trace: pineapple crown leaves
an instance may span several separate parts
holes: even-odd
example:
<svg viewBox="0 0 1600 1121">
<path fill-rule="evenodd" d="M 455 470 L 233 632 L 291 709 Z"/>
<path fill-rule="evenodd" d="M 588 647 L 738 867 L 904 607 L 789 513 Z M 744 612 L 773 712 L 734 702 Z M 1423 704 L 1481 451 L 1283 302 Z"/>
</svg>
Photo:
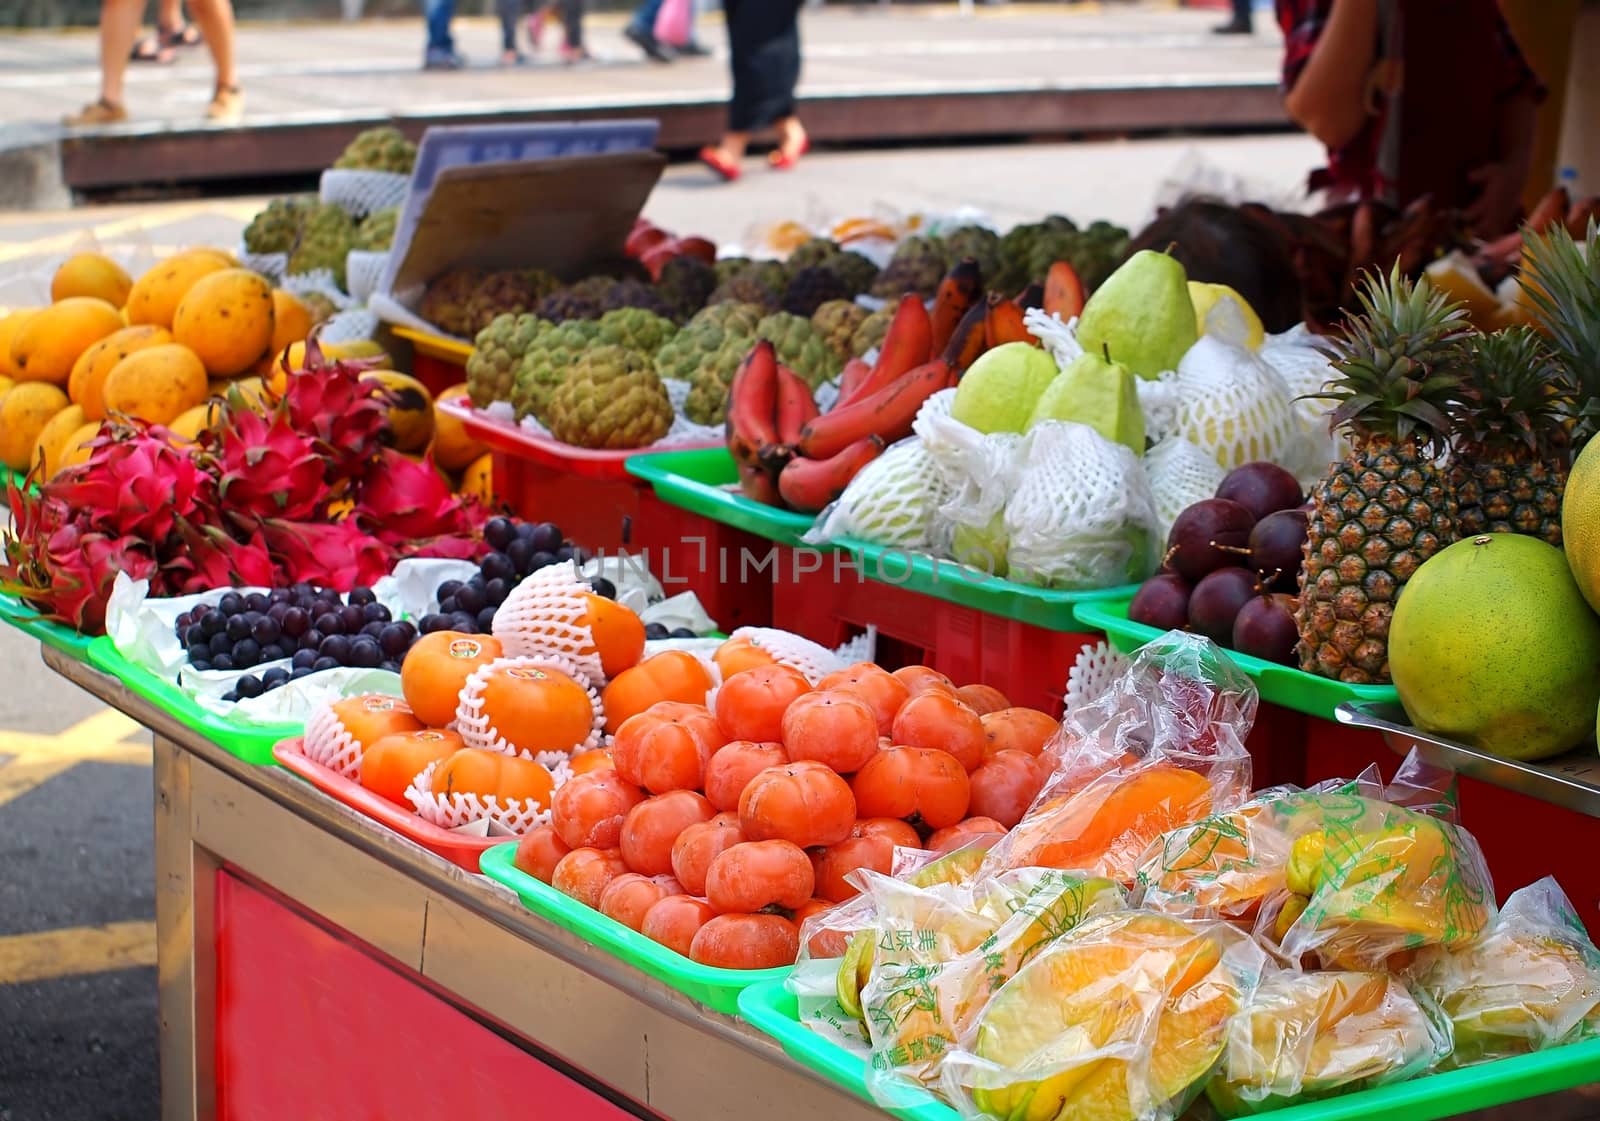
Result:
<svg viewBox="0 0 1600 1121">
<path fill-rule="evenodd" d="M 1586 231 L 1586 249 L 1581 249 L 1566 229 L 1556 222 L 1544 233 L 1525 227 L 1522 284 L 1532 306 L 1533 320 L 1548 340 L 1567 395 L 1573 405 L 1573 444 L 1579 448 L 1600 431 L 1600 231 L 1592 217 Z"/>
<path fill-rule="evenodd" d="M 1543 338 L 1529 327 L 1518 325 L 1490 334 L 1475 335 L 1468 339 L 1459 400 L 1451 412 L 1462 444 L 1487 451 L 1506 450 L 1521 445 L 1540 457 L 1565 441 L 1565 432 L 1560 422 L 1570 403 Z"/>
<path fill-rule="evenodd" d="M 1401 443 L 1414 439 L 1428 446 L 1447 440 L 1451 432 L 1450 408 L 1459 391 L 1467 326 L 1465 308 L 1435 288 L 1425 276 L 1414 283 L 1402 274 L 1397 263 L 1386 278 L 1378 273 L 1366 273 L 1357 291 L 1361 311 L 1350 318 L 1333 364 L 1338 374 L 1323 392 L 1309 396 L 1338 403 L 1330 418 L 1334 425 L 1348 425 L 1361 437 L 1385 436 Z"/>
</svg>

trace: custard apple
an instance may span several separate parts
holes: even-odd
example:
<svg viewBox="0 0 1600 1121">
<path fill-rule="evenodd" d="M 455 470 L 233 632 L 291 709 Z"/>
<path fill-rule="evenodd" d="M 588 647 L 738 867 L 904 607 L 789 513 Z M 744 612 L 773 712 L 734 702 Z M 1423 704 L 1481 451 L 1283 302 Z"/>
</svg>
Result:
<svg viewBox="0 0 1600 1121">
<path fill-rule="evenodd" d="M 505 314 L 497 317 L 476 335 L 474 352 L 468 359 L 466 370 L 469 396 L 476 407 L 483 408 L 496 401 L 511 401 L 517 371 L 524 355 L 541 333 L 551 329 L 551 325 L 530 314 Z"/>
<path fill-rule="evenodd" d="M 757 340 L 756 330 L 761 320 L 761 309 L 745 304 L 722 304 L 709 307 L 699 313 L 656 353 L 655 369 L 662 378 L 686 381 L 691 387 L 684 409 L 685 415 L 697 424 L 720 424 L 725 419 L 728 387 L 737 368 Z"/>
<path fill-rule="evenodd" d="M 315 196 L 295 196 L 271 200 L 265 209 L 256 214 L 243 233 L 244 246 L 249 252 L 257 254 L 290 253 L 298 240 L 303 221 L 316 201 Z"/>
<path fill-rule="evenodd" d="M 847 300 L 853 296 L 843 281 L 829 268 L 821 266 L 808 266 L 795 272 L 782 300 L 782 310 L 797 315 L 810 317 L 824 304 L 830 301 Z"/>
<path fill-rule="evenodd" d="M 794 249 L 787 258 L 786 263 L 791 271 L 798 271 L 805 268 L 826 264 L 843 252 L 839 244 L 827 237 L 814 237 Z"/>
<path fill-rule="evenodd" d="M 678 328 L 671 320 L 641 308 L 628 307 L 606 312 L 598 321 L 598 339 L 602 343 L 627 347 L 652 358 L 665 342 L 677 334 Z"/>
<path fill-rule="evenodd" d="M 797 374 L 814 390 L 823 383 L 837 377 L 843 362 L 834 352 L 826 337 L 807 318 L 785 312 L 779 312 L 762 319 L 757 327 L 757 338 L 771 341 L 777 352 L 778 361 Z"/>
<path fill-rule="evenodd" d="M 650 285 L 641 281 L 629 278 L 617 282 L 606 289 L 599 302 L 603 313 L 623 309 L 639 309 L 666 318 L 671 318 L 672 309 L 662 295 Z"/>
<path fill-rule="evenodd" d="M 947 255 L 942 245 L 935 239 L 913 235 L 901 241 L 889 263 L 874 281 L 870 290 L 872 295 L 889 300 L 897 300 L 906 293 L 914 293 L 926 299 L 934 295 L 948 268 Z"/>
<path fill-rule="evenodd" d="M 771 312 L 779 307 L 788 284 L 788 274 L 781 262 L 763 261 L 750 264 L 722 282 L 711 295 L 708 302 L 712 305 L 729 302 L 755 304 Z"/>
<path fill-rule="evenodd" d="M 717 281 L 720 285 L 742 272 L 754 263 L 749 257 L 727 257 L 716 260 L 713 266 Z"/>
<path fill-rule="evenodd" d="M 287 271 L 290 275 L 300 275 L 319 270 L 330 270 L 339 288 L 344 288 L 346 260 L 355 240 L 355 223 L 348 213 L 336 205 L 315 203 L 308 208 L 296 242 L 289 256 Z"/>
<path fill-rule="evenodd" d="M 371 252 L 386 252 L 391 248 L 399 215 L 399 207 L 390 207 L 375 211 L 362 220 L 357 228 L 353 248 L 357 250 Z"/>
<path fill-rule="evenodd" d="M 410 175 L 415 163 L 417 147 L 395 128 L 387 125 L 363 131 L 356 136 L 334 163 L 334 168 L 341 169 L 379 171 Z"/>
<path fill-rule="evenodd" d="M 471 337 L 474 332 L 468 313 L 468 306 L 473 293 L 487 274 L 484 270 L 469 266 L 459 266 L 448 270 L 429 281 L 418 309 L 420 316 L 432 323 L 448 334 L 463 337 Z"/>
<path fill-rule="evenodd" d="M 823 266 L 839 278 L 852 298 L 868 292 L 879 274 L 879 269 L 870 259 L 854 251 L 844 251 L 825 262 Z"/>
<path fill-rule="evenodd" d="M 534 310 L 540 317 L 556 323 L 597 319 L 602 313 L 598 295 L 592 290 L 574 285 L 557 290 L 541 299 Z"/>
<path fill-rule="evenodd" d="M 842 363 L 854 356 L 853 336 L 868 317 L 867 310 L 851 300 L 832 300 L 821 305 L 812 316 L 812 323 L 822 334 Z"/>
<path fill-rule="evenodd" d="M 570 370 L 599 337 L 599 325 L 593 320 L 574 320 L 539 331 L 527 346 L 515 371 L 510 399 L 518 420 L 531 414 L 544 423 L 546 407 L 555 388 L 559 386 Z"/>
<path fill-rule="evenodd" d="M 667 261 L 661 271 L 656 290 L 672 311 L 674 318 L 681 322 L 686 321 L 705 306 L 708 298 L 717 285 L 716 271 L 713 266 L 695 257 L 681 256 Z"/>
<path fill-rule="evenodd" d="M 992 230 L 980 226 L 970 225 L 957 228 L 943 238 L 944 247 L 947 259 L 952 266 L 963 259 L 972 258 L 978 265 L 982 278 L 986 281 L 998 273 L 1000 262 L 1000 237 Z"/>
<path fill-rule="evenodd" d="M 611 345 L 590 346 L 552 394 L 546 412 L 545 424 L 557 439 L 577 446 L 596 449 L 621 449 L 645 447 L 667 435 L 675 415 L 665 388 L 647 357 L 632 349 Z"/>
<path fill-rule="evenodd" d="M 539 270 L 503 270 L 489 273 L 475 288 L 470 296 L 465 314 L 475 333 L 484 329 L 497 317 L 504 314 L 520 315 L 531 312 L 541 299 L 558 285 L 552 276 Z"/>
<path fill-rule="evenodd" d="M 888 305 L 864 318 L 852 337 L 851 346 L 853 356 L 859 357 L 881 346 L 886 336 L 896 308 L 892 305 Z"/>
</svg>

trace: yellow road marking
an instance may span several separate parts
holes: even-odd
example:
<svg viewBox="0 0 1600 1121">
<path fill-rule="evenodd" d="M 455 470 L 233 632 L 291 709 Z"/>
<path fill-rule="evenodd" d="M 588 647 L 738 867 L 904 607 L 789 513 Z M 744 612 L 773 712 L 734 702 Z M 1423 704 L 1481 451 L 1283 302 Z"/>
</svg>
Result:
<svg viewBox="0 0 1600 1121">
<path fill-rule="evenodd" d="M 156 932 L 153 922 L 136 921 L 65 929 L 0 938 L 0 985 L 20 983 L 152 965 L 156 963 Z"/>
<path fill-rule="evenodd" d="M 0 730 L 0 803 L 1 807 L 82 762 L 91 761 L 117 764 L 146 765 L 150 763 L 149 743 L 130 742 L 130 737 L 141 729 L 136 722 L 117 711 L 109 709 L 81 721 L 55 736 Z"/>
</svg>

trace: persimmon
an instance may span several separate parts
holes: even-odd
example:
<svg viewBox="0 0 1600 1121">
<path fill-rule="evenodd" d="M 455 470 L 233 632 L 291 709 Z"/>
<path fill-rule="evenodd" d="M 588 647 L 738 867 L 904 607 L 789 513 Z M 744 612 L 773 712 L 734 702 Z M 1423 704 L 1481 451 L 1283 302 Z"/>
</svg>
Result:
<svg viewBox="0 0 1600 1121">
<path fill-rule="evenodd" d="M 617 601 L 593 594 L 587 594 L 583 623 L 588 627 L 606 677 L 614 678 L 638 663 L 643 656 L 646 640 L 645 626 L 636 613 Z"/>
<path fill-rule="evenodd" d="M 626 780 L 657 794 L 675 790 L 699 790 L 704 783 L 706 766 L 712 755 L 727 742 L 717 721 L 703 705 L 663 701 L 628 719 L 616 734 L 611 747 L 613 761 L 619 775 Z"/>
<path fill-rule="evenodd" d="M 827 921 L 817 923 L 807 938 L 808 953 L 814 959 L 845 957 L 852 937 L 857 932 L 841 927 L 854 924 L 847 921 L 837 926 Z M 793 920 L 801 929 L 806 921 L 835 909 L 835 905 L 820 899 L 814 899 L 796 911 Z"/>
<path fill-rule="evenodd" d="M 459 793 L 473 794 L 481 798 L 497 798 L 503 805 L 530 800 L 542 809 L 550 807 L 555 781 L 548 769 L 536 762 L 494 751 L 466 748 L 455 753 L 434 769 L 431 787 L 433 793 L 446 796 Z"/>
<path fill-rule="evenodd" d="M 860 816 L 897 818 L 929 830 L 937 830 L 954 824 L 966 816 L 970 800 L 970 781 L 966 770 L 953 755 L 936 749 L 897 745 L 879 753 L 854 776 L 852 788 Z"/>
<path fill-rule="evenodd" d="M 600 899 L 608 885 L 616 878 L 627 873 L 628 868 L 618 849 L 610 848 L 577 847 L 560 859 L 553 871 L 550 883 L 552 887 L 591 908 L 597 909 Z"/>
<path fill-rule="evenodd" d="M 592 749 L 572 756 L 569 761 L 569 768 L 573 776 L 585 774 L 600 770 L 614 769 L 613 753 L 608 749 Z"/>
<path fill-rule="evenodd" d="M 704 925 L 716 916 L 716 912 L 706 900 L 685 895 L 670 895 L 663 898 L 648 909 L 639 928 L 643 935 L 683 956 L 688 957 L 694 937 Z"/>
<path fill-rule="evenodd" d="M 984 684 L 976 683 L 959 687 L 956 691 L 958 698 L 981 716 L 1011 707 L 1010 701 L 1000 690 Z"/>
<path fill-rule="evenodd" d="M 689 956 L 695 961 L 708 966 L 731 969 L 764 969 L 792 965 L 798 956 L 799 932 L 795 924 L 780 915 L 766 914 L 722 914 L 705 923 L 693 937 Z"/>
<path fill-rule="evenodd" d="M 956 688 L 952 680 L 942 673 L 922 665 L 912 665 L 895 670 L 892 675 L 907 688 L 911 697 L 929 691 L 937 691 L 956 696 Z"/>
<path fill-rule="evenodd" d="M 911 697 L 895 718 L 892 738 L 895 744 L 941 750 L 955 757 L 969 773 L 982 762 L 987 741 L 980 716 L 954 696 L 935 690 Z"/>
<path fill-rule="evenodd" d="M 339 725 L 363 751 L 370 745 L 387 736 L 422 731 L 424 726 L 407 703 L 399 698 L 383 694 L 370 694 L 340 699 L 328 707 Z"/>
<path fill-rule="evenodd" d="M 419 731 L 398 733 L 382 737 L 366 748 L 360 760 L 360 784 L 388 800 L 403 805 L 409 805 L 404 794 L 415 778 L 432 763 L 440 762 L 466 746 L 456 732 L 433 729 Z"/>
<path fill-rule="evenodd" d="M 825 764 L 840 774 L 854 773 L 879 750 L 879 734 L 876 714 L 868 703 L 855 695 L 840 691 L 815 691 L 799 696 L 789 705 L 782 718 L 782 739 L 791 761 L 812 760 Z"/>
<path fill-rule="evenodd" d="M 702 705 L 713 684 L 710 674 L 700 660 L 684 650 L 671 650 L 650 657 L 623 671 L 608 683 L 602 693 L 602 703 L 606 716 L 605 731 L 614 735 L 627 719 L 663 701 Z"/>
<path fill-rule="evenodd" d="M 824 849 L 814 858 L 815 894 L 824 900 L 834 903 L 842 902 L 859 894 L 859 889 L 845 880 L 847 876 L 858 869 L 865 868 L 887 875 L 892 871 L 895 847 L 921 848 L 921 841 L 915 829 L 902 820 L 891 818 L 873 818 L 857 822 L 848 838 Z"/>
<path fill-rule="evenodd" d="M 1023 707 L 1012 707 L 982 715 L 981 720 L 986 738 L 985 755 L 990 756 L 1002 750 L 1019 750 L 1033 756 L 1042 754 L 1046 745 L 1059 729 L 1059 722 L 1040 710 Z"/>
<path fill-rule="evenodd" d="M 998 752 L 986 760 L 970 777 L 971 791 L 969 814 L 990 818 L 1009 829 L 1020 821 L 1048 778 L 1048 770 L 1034 757 L 1022 751 L 1007 750 Z"/>
<path fill-rule="evenodd" d="M 749 782 L 766 769 L 790 762 L 786 749 L 781 743 L 758 743 L 746 740 L 735 740 L 725 745 L 712 756 L 705 769 L 704 792 L 717 811 L 738 811 L 740 797 Z"/>
<path fill-rule="evenodd" d="M 587 689 L 572 677 L 557 670 L 533 666 L 502 664 L 485 671 L 482 688 L 482 711 L 491 729 L 517 751 L 533 754 L 544 752 L 569 752 L 588 741 L 594 731 L 594 703 Z"/>
<path fill-rule="evenodd" d="M 1006 827 L 989 817 L 971 816 L 953 825 L 936 831 L 926 841 L 927 849 L 942 854 L 951 852 L 968 844 L 978 837 L 987 836 L 1004 836 L 1008 831 Z"/>
<path fill-rule="evenodd" d="M 832 770 L 819 762 L 801 761 L 767 769 L 754 777 L 743 791 L 738 807 L 742 831 L 754 841 L 782 839 L 803 847 L 834 844 L 848 837 L 857 817 L 856 802 L 848 783 Z"/>
<path fill-rule="evenodd" d="M 500 642 L 491 636 L 453 631 L 438 631 L 419 637 L 406 654 L 401 666 L 402 690 L 407 702 L 420 719 L 429 726 L 442 727 L 455 720 L 461 690 L 470 674 L 502 657 L 503 651 Z"/>
<path fill-rule="evenodd" d="M 676 790 L 649 798 L 630 809 L 623 822 L 620 837 L 621 852 L 630 869 L 648 875 L 666 874 L 673 872 L 672 853 L 674 843 L 682 832 L 691 825 L 710 820 L 716 813 L 704 797 L 692 791 Z"/>
<path fill-rule="evenodd" d="M 554 795 L 550 821 L 569 848 L 591 847 L 612 848 L 619 844 L 623 822 L 628 812 L 645 799 L 643 792 L 617 775 L 614 769 L 603 769 L 572 777 Z"/>
<path fill-rule="evenodd" d="M 747 839 L 740 826 L 737 813 L 719 813 L 706 821 L 690 825 L 682 831 L 672 845 L 671 858 L 672 871 L 688 893 L 696 895 L 704 895 L 706 874 L 713 859 L 736 844 L 742 843 Z"/>
<path fill-rule="evenodd" d="M 669 895 L 682 894 L 681 885 L 671 876 L 653 877 L 630 872 L 619 876 L 609 882 L 600 896 L 598 910 L 607 917 L 637 931 L 642 925 L 645 916 L 653 905 Z"/>
<path fill-rule="evenodd" d="M 552 824 L 543 824 L 521 837 L 514 854 L 513 863 L 515 867 L 536 879 L 547 884 L 551 883 L 555 869 L 560 860 L 573 850 L 565 844 Z"/>
<path fill-rule="evenodd" d="M 813 867 L 804 850 L 787 840 L 745 841 L 726 849 L 711 861 L 706 874 L 706 898 L 719 913 L 752 913 L 771 908 L 793 911 L 812 898 L 815 879 Z"/>
<path fill-rule="evenodd" d="M 776 664 L 770 652 L 755 643 L 747 636 L 738 636 L 727 640 L 721 644 L 713 655 L 713 659 L 718 668 L 724 683 L 748 669 Z"/>
<path fill-rule="evenodd" d="M 817 691 L 838 691 L 852 693 L 868 703 L 873 709 L 877 719 L 879 736 L 889 736 L 895 716 L 911 694 L 905 683 L 875 663 L 863 662 L 845 668 L 823 678 L 817 685 Z"/>
<path fill-rule="evenodd" d="M 773 664 L 748 669 L 724 681 L 717 693 L 715 704 L 717 720 L 728 740 L 745 739 L 760 742 L 781 741 L 783 715 L 794 700 L 812 690 L 809 682 L 799 671 L 785 665 Z"/>
</svg>

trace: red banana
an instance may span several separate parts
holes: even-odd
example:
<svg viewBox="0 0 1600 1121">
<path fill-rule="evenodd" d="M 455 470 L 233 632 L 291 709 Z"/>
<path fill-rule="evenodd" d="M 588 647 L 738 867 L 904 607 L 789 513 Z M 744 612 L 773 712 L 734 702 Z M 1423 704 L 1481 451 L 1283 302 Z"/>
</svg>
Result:
<svg viewBox="0 0 1600 1121">
<path fill-rule="evenodd" d="M 803 457 L 826 460 L 859 440 L 875 435 L 887 443 L 892 443 L 908 435 L 920 407 L 932 394 L 954 384 L 955 378 L 951 365 L 942 358 L 924 364 L 904 374 L 889 385 L 820 416 L 803 427 L 797 449 Z"/>
<path fill-rule="evenodd" d="M 1045 299 L 1045 286 L 1036 282 L 1030 284 L 1018 293 L 1012 302 L 1024 312 L 1031 309 L 1043 307 Z"/>
<path fill-rule="evenodd" d="M 836 500 L 861 469 L 881 454 L 885 445 L 883 439 L 876 435 L 871 435 L 850 444 L 831 457 L 824 459 L 796 458 L 784 467 L 778 478 L 778 491 L 784 502 L 792 509 L 803 512 L 817 512 Z"/>
<path fill-rule="evenodd" d="M 761 465 L 743 462 L 739 462 L 737 466 L 741 493 L 755 501 L 774 506 L 781 506 L 781 500 L 773 473 Z"/>
<path fill-rule="evenodd" d="M 776 410 L 778 443 L 782 445 L 794 445 L 799 439 L 803 425 L 819 416 L 819 412 L 810 388 L 802 378 L 787 367 L 780 364 L 777 368 L 777 405 Z"/>
<path fill-rule="evenodd" d="M 958 373 L 962 373 L 980 357 L 987 347 L 986 328 L 987 307 L 985 302 L 979 301 L 969 308 L 953 335 L 944 353 L 944 357 Z"/>
<path fill-rule="evenodd" d="M 1024 342 L 1037 345 L 1038 341 L 1026 330 L 1023 311 L 1019 305 L 992 293 L 989 299 L 985 324 L 986 349 L 991 349 L 1012 342 Z"/>
<path fill-rule="evenodd" d="M 871 374 L 872 366 L 859 358 L 852 358 L 845 363 L 840 377 L 837 403 L 848 403 L 857 393 L 861 385 Z"/>
<path fill-rule="evenodd" d="M 880 385 L 879 379 L 891 380 L 911 369 L 928 361 L 932 354 L 932 325 L 927 311 L 920 297 L 914 294 L 907 294 L 902 297 L 880 349 L 871 381 Z"/>
<path fill-rule="evenodd" d="M 940 283 L 930 318 L 931 327 L 930 356 L 943 352 L 969 308 L 983 298 L 980 268 L 973 258 L 965 258 L 953 267 Z"/>
<path fill-rule="evenodd" d="M 1081 280 L 1069 261 L 1059 260 L 1052 264 L 1046 277 L 1043 305 L 1045 311 L 1060 317 L 1063 322 L 1081 313 L 1085 302 L 1085 293 Z"/>
<path fill-rule="evenodd" d="M 776 423 L 777 384 L 778 378 L 775 350 L 771 342 L 762 339 L 749 353 L 741 364 L 730 385 L 726 425 L 730 448 L 737 459 L 747 445 L 752 453 L 766 446 L 778 443 Z"/>
</svg>

